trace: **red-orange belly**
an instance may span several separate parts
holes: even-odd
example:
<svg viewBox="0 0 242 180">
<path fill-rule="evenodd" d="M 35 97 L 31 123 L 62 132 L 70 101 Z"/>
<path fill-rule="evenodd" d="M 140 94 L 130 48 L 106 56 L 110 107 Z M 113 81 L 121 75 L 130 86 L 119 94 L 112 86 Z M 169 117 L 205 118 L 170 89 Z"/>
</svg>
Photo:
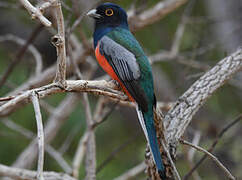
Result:
<svg viewBox="0 0 242 180">
<path fill-rule="evenodd" d="M 134 100 L 131 95 L 126 88 L 119 78 L 117 76 L 112 67 L 108 62 L 105 57 L 105 56 L 102 55 L 99 50 L 99 44 L 98 44 L 95 50 L 95 52 L 96 58 L 101 67 L 108 73 L 111 78 L 119 82 L 120 85 L 129 98 L 131 100 L 129 101 L 134 101 Z"/>
</svg>

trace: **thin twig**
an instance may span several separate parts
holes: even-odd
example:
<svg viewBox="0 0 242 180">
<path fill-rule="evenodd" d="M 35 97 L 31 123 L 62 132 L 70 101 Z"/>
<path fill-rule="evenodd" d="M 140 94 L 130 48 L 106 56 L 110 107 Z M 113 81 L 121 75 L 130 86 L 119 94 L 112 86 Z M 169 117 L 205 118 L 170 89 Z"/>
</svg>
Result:
<svg viewBox="0 0 242 180">
<path fill-rule="evenodd" d="M 181 178 L 177 169 L 174 162 L 173 161 L 173 160 L 169 151 L 167 147 L 166 146 L 164 141 L 160 142 L 162 143 L 162 146 L 167 155 L 168 158 L 172 167 L 174 174 L 175 179 L 177 180 L 181 180 Z"/>
<path fill-rule="evenodd" d="M 179 142 L 185 145 L 191 146 L 192 147 L 198 150 L 199 151 L 204 153 L 214 161 L 225 173 L 227 177 L 231 180 L 235 180 L 235 178 L 223 164 L 212 154 L 206 150 L 200 147 L 190 143 L 184 140 L 180 139 L 179 138 Z"/>
<path fill-rule="evenodd" d="M 60 166 L 65 172 L 65 173 L 70 174 L 72 172 L 72 168 L 70 166 L 65 160 L 62 156 L 62 154 L 61 154 L 52 147 L 50 145 L 46 145 L 45 149 L 51 157 L 53 157 Z"/>
<path fill-rule="evenodd" d="M 35 113 L 35 115 L 37 123 L 37 135 L 39 151 L 38 161 L 37 174 L 37 179 L 40 180 L 44 180 L 43 175 L 44 157 L 44 133 L 43 129 L 42 118 L 40 108 L 38 97 L 37 93 L 33 92 L 31 98 L 34 107 Z"/>
<path fill-rule="evenodd" d="M 84 134 L 79 142 L 79 144 L 74 157 L 73 160 L 72 166 L 73 170 L 72 175 L 74 176 L 72 177 L 78 178 L 79 174 L 79 168 L 81 163 L 83 159 L 83 157 L 86 151 L 88 138 L 90 134 L 90 132 L 88 131 L 86 131 L 85 134 Z"/>
<path fill-rule="evenodd" d="M 104 108 L 100 111 L 98 112 L 100 112 L 96 117 L 96 113 L 94 119 L 94 124 L 93 122 L 92 128 L 94 128 L 102 123 L 107 120 L 107 119 L 116 108 L 119 102 L 118 100 L 115 104 L 113 104 L 111 108 L 107 107 L 102 107 Z"/>
<path fill-rule="evenodd" d="M 194 134 L 194 137 L 192 141 L 192 144 L 197 145 L 198 145 L 201 137 L 201 135 L 200 131 L 196 131 Z M 188 152 L 188 160 L 191 161 L 193 160 L 195 153 L 195 149 L 190 148 L 190 150 Z"/>
<path fill-rule="evenodd" d="M 217 136 L 213 143 L 208 150 L 210 152 L 212 152 L 221 138 L 227 130 L 228 130 L 237 123 L 241 120 L 242 120 L 242 114 L 240 114 L 240 115 L 236 117 L 233 121 L 224 127 Z M 208 156 L 209 155 L 205 154 L 203 156 L 190 171 L 184 176 L 184 180 L 187 180 L 191 175 L 202 163 Z"/>
<path fill-rule="evenodd" d="M 38 18 L 42 24 L 48 27 L 50 27 L 52 24 L 48 19 L 44 17 L 42 13 L 43 11 L 39 8 L 34 7 L 28 0 L 19 0 L 22 4 L 28 11 L 30 13 L 32 18 L 35 19 L 33 18 Z"/>
<path fill-rule="evenodd" d="M 83 104 L 85 112 L 86 119 L 87 129 L 88 134 L 87 143 L 83 144 L 81 141 L 79 145 L 77 153 L 82 153 L 84 154 L 87 150 L 88 152 L 86 155 L 86 178 L 84 178 L 88 180 L 92 180 L 96 179 L 96 146 L 94 129 L 92 128 L 93 122 L 94 124 L 90 106 L 89 98 L 87 93 L 83 93 Z M 74 67 L 74 71 L 76 75 L 79 79 L 83 79 L 83 76 L 78 67 L 75 61 L 73 60 L 72 51 L 68 41 L 67 46 L 69 53 L 70 60 Z M 73 174 L 74 174 L 77 179 L 79 175 L 79 170 L 80 164 L 82 160 L 83 154 L 79 155 L 75 154 L 79 157 L 78 158 L 75 162 L 75 170 L 73 170 Z"/>
<path fill-rule="evenodd" d="M 176 56 L 178 54 L 179 50 L 183 35 L 185 31 L 185 25 L 186 27 L 188 17 L 189 17 L 194 5 L 196 0 L 191 0 L 186 7 L 182 16 L 181 21 L 177 28 L 171 49 L 171 56 Z"/>
<path fill-rule="evenodd" d="M 76 19 L 72 25 L 67 31 L 67 35 L 70 35 L 80 23 L 82 20 L 86 15 L 89 10 L 97 5 L 99 2 L 95 2 L 94 4 L 89 7 L 84 11 L 82 12 L 84 13 L 79 14 L 79 15 Z"/>
<path fill-rule="evenodd" d="M 194 162 L 193 162 L 196 150 L 196 149 L 188 147 L 184 149 L 185 151 L 186 156 L 186 160 L 188 163 L 189 168 L 192 168 L 194 166 Z M 199 144 L 201 137 L 201 132 L 197 130 L 196 130 L 193 135 L 194 136 L 192 142 L 192 144 L 199 145 Z M 202 179 L 199 175 L 197 171 L 196 170 L 192 176 L 194 180 L 200 180 Z"/>
<path fill-rule="evenodd" d="M 90 133 L 88 137 L 87 146 L 87 151 L 88 153 L 86 155 L 86 175 L 85 179 L 88 180 L 95 180 L 96 178 L 96 148 L 95 133 L 93 128 L 92 130 L 92 126 L 94 122 L 93 119 L 91 112 L 90 104 L 87 93 L 83 94 L 83 103 L 85 111 L 87 128 Z"/>
<path fill-rule="evenodd" d="M 134 10 L 128 11 L 129 18 L 129 22 L 131 31 L 136 31 L 148 25 L 152 24 L 161 19 L 166 15 L 173 11 L 188 1 L 186 0 L 166 0 L 158 3 L 153 7 L 145 11 L 138 15 L 135 15 Z"/>
<path fill-rule="evenodd" d="M 86 152 L 87 148 L 87 142 L 89 138 L 91 131 L 94 131 L 97 126 L 98 125 L 105 121 L 106 117 L 107 118 L 109 114 L 110 116 L 110 111 L 107 112 L 105 111 L 103 114 L 104 109 L 103 102 L 104 104 L 104 99 L 101 97 L 99 101 L 96 109 L 94 115 L 95 113 L 95 117 L 92 119 L 94 120 L 90 127 L 88 128 L 79 142 L 79 144 L 74 157 L 73 162 L 73 176 L 77 178 L 79 173 L 80 164 L 82 161 L 83 157 Z M 113 106 L 112 110 L 111 111 L 113 111 L 113 109 L 117 106 Z M 98 168 L 97 171 L 98 173 Z"/>
</svg>

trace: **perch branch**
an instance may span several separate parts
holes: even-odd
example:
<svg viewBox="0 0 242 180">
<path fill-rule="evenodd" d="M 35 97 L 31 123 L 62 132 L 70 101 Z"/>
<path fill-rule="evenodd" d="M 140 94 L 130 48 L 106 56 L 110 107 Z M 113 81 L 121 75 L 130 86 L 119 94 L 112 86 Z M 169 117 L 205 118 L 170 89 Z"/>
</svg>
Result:
<svg viewBox="0 0 242 180">
<path fill-rule="evenodd" d="M 117 85 L 112 81 L 106 82 L 108 81 L 103 80 L 97 81 L 75 80 L 68 80 L 67 82 L 67 86 L 65 90 L 60 87 L 59 87 L 57 83 L 54 83 L 44 86 L 30 90 L 24 92 L 24 93 L 17 96 L 11 96 L 13 99 L 9 101 L 1 106 L 0 107 L 0 116 L 3 116 L 10 113 L 17 106 L 24 102 L 28 102 L 32 92 L 34 91 L 38 93 L 39 94 L 39 98 L 42 98 L 48 95 L 54 94 L 62 92 L 91 92 L 95 94 L 108 96 L 109 97 L 120 100 L 127 101 L 127 97 L 124 93 L 117 90 L 115 89 L 118 89 Z"/>
</svg>

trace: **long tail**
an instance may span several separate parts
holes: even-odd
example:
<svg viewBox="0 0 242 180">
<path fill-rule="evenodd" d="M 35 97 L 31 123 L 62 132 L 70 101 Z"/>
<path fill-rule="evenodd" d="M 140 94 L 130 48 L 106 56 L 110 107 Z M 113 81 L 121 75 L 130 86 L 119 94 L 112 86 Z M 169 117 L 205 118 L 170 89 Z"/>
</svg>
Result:
<svg viewBox="0 0 242 180">
<path fill-rule="evenodd" d="M 154 125 L 153 117 L 153 113 L 141 113 L 143 112 L 139 109 L 138 105 L 136 105 L 136 109 L 138 116 L 138 118 L 139 120 L 145 135 L 150 147 L 154 161 L 156 165 L 158 172 L 160 176 L 163 180 L 166 179 L 165 171 L 163 163 L 161 157 L 160 153 L 157 139 L 156 135 L 156 131 Z"/>
</svg>

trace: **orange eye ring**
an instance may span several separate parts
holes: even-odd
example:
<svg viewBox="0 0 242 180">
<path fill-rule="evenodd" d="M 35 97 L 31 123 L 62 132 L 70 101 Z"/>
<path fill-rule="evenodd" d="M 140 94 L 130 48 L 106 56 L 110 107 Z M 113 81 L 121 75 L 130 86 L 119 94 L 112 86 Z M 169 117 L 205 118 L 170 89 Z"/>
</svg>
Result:
<svg viewBox="0 0 242 180">
<path fill-rule="evenodd" d="M 113 9 L 109 8 L 110 9 L 106 9 L 105 12 L 106 16 L 112 16 L 114 13 Z"/>
</svg>

